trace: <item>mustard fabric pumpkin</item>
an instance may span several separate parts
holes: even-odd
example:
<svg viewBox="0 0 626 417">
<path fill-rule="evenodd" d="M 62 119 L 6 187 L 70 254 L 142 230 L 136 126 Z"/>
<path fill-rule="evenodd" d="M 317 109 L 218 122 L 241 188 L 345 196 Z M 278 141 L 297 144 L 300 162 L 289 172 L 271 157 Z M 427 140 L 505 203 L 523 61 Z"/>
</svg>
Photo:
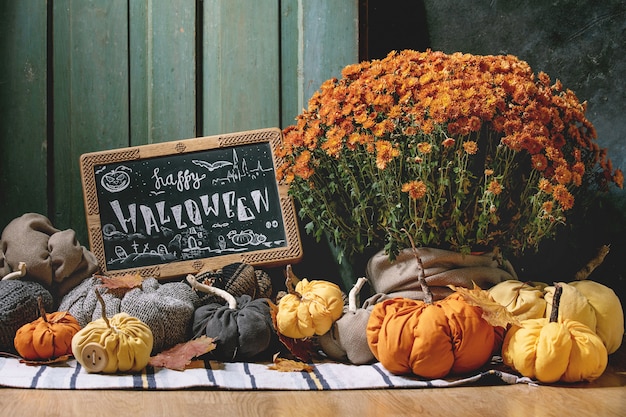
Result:
<svg viewBox="0 0 626 417">
<path fill-rule="evenodd" d="M 24 325 L 17 330 L 14 340 L 15 349 L 22 358 L 29 360 L 48 360 L 72 354 L 72 348 L 71 344 L 73 336 L 82 328 L 74 317 L 65 311 L 60 312 L 46 313 L 43 307 L 43 303 L 40 297 L 39 306 L 42 315 L 34 321 Z"/>
<path fill-rule="evenodd" d="M 322 335 L 329 331 L 333 323 L 341 317 L 344 304 L 341 289 L 334 283 L 322 280 L 311 280 L 303 279 L 296 284 L 294 294 L 287 294 L 280 299 L 276 319 L 278 332 L 285 336 L 296 339 L 301 339 L 317 335 Z"/>
<path fill-rule="evenodd" d="M 72 337 L 72 349 L 77 360 L 88 372 L 114 373 L 121 372 L 138 372 L 145 368 L 149 361 L 153 345 L 153 336 L 149 327 L 140 320 L 126 313 L 119 313 L 107 319 L 104 317 L 89 323 Z"/>
<path fill-rule="evenodd" d="M 524 376 L 535 379 L 543 383 L 592 381 L 602 375 L 608 363 L 608 354 L 603 342 L 590 328 L 579 322 L 567 319 L 557 322 L 551 322 L 546 318 L 521 320 L 521 326 L 514 326 L 508 330 L 503 343 L 502 352 L 502 357 L 505 364 L 514 368 Z"/>
<path fill-rule="evenodd" d="M 489 289 L 488 292 L 495 301 L 504 306 L 512 314 L 520 320 L 545 317 L 547 303 L 544 297 L 544 290 L 548 284 L 537 282 L 527 283 L 516 280 L 508 280 L 497 284 Z"/>
<path fill-rule="evenodd" d="M 624 335 L 624 312 L 619 298 L 611 288 L 597 282 L 589 280 L 583 280 L 566 283 L 561 283 L 563 290 L 561 297 L 559 309 L 559 318 L 578 321 L 584 324 L 597 334 L 604 343 L 609 354 L 614 353 L 621 345 Z M 549 312 L 555 289 L 554 285 L 546 288 L 545 298 L 547 302 Z"/>
</svg>

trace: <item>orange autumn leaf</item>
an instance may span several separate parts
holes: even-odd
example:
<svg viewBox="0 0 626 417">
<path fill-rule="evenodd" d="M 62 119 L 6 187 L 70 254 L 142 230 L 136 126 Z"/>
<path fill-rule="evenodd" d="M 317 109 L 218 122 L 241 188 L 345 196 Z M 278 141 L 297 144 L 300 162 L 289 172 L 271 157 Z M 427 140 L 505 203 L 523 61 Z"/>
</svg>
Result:
<svg viewBox="0 0 626 417">
<path fill-rule="evenodd" d="M 483 311 L 483 318 L 493 326 L 506 328 L 510 324 L 519 324 L 519 320 L 503 306 L 492 298 L 488 291 L 482 289 L 474 283 L 474 288 L 472 289 L 451 285 L 447 286 L 460 295 L 468 304 L 480 307 Z"/>
<path fill-rule="evenodd" d="M 310 372 L 313 370 L 312 366 L 302 362 L 289 359 L 278 357 L 278 354 L 275 354 L 273 360 L 273 365 L 270 365 L 268 368 L 272 370 L 276 370 L 280 372 L 299 372 L 303 371 Z"/>
<path fill-rule="evenodd" d="M 169 349 L 159 353 L 149 359 L 149 365 L 156 367 L 161 367 L 180 371 L 184 371 L 194 358 L 198 357 L 215 349 L 216 345 L 214 339 L 204 335 L 184 343 L 180 343 Z"/>
<path fill-rule="evenodd" d="M 112 277 L 100 275 L 96 275 L 102 282 L 102 286 L 108 289 L 131 289 L 142 286 L 143 278 L 140 274 L 136 273 L 134 274 L 128 274 L 117 276 Z"/>
</svg>

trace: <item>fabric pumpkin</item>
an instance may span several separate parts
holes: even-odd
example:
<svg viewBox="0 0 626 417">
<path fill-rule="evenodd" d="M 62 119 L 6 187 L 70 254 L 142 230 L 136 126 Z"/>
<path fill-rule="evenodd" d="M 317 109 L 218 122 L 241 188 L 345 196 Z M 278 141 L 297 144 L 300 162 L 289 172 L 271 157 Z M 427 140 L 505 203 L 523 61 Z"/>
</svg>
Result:
<svg viewBox="0 0 626 417">
<path fill-rule="evenodd" d="M 494 328 L 482 318 L 482 310 L 465 302 L 457 296 L 450 296 L 432 303 L 404 298 L 395 298 L 378 303 L 373 309 L 367 325 L 367 341 L 374 355 L 386 369 L 395 374 L 413 374 L 427 378 L 440 378 L 450 374 L 461 374 L 473 371 L 481 367 L 491 358 L 495 337 Z"/>
<path fill-rule="evenodd" d="M 559 322 L 551 322 L 546 318 L 522 320 L 521 326 L 514 326 L 506 333 L 502 349 L 502 357 L 505 364 L 515 369 L 524 376 L 536 379 L 542 383 L 591 381 L 598 378 L 605 371 L 608 361 L 608 354 L 602 341 L 591 329 L 579 322 L 565 319 Z"/>
<path fill-rule="evenodd" d="M 193 327 L 196 338 L 203 334 L 214 339 L 216 343 L 216 347 L 211 353 L 216 359 L 224 361 L 249 360 L 265 352 L 272 344 L 275 334 L 271 318 L 270 307 L 266 299 L 253 299 L 248 295 L 244 295 L 236 299 L 236 305 L 233 309 L 231 306 L 214 303 L 199 307 L 194 314 L 194 322 Z"/>
<path fill-rule="evenodd" d="M 358 365 L 373 362 L 375 358 L 368 345 L 366 331 L 369 318 L 373 309 L 376 304 L 389 298 L 386 294 L 375 294 L 363 302 L 362 307 L 357 309 L 356 296 L 365 282 L 366 278 L 359 278 L 349 294 L 349 303 L 344 308 L 343 314 L 338 320 L 334 322 L 330 330 L 318 338 L 318 342 L 322 350 L 328 357 L 337 361 L 346 362 Z"/>
<path fill-rule="evenodd" d="M 49 311 L 53 310 L 54 302 L 51 293 L 43 286 L 37 282 L 30 281 L 25 277 L 26 271 L 15 274 L 15 279 L 3 279 L 0 283 L 0 351 L 15 352 L 14 340 L 16 333 L 20 327 L 36 320 L 39 316 L 38 299 L 42 300 L 44 308 Z M 10 271 L 5 277 L 15 273 Z"/>
<path fill-rule="evenodd" d="M 253 299 L 247 294 L 237 297 L 222 289 L 199 283 L 194 276 L 188 275 L 187 280 L 195 290 L 215 295 L 228 303 L 210 303 L 200 307 L 194 312 L 193 331 L 196 338 L 205 335 L 215 340 L 216 346 L 210 353 L 221 361 L 246 360 L 256 357 L 268 349 L 274 339 L 275 333 L 268 300 L 264 298 Z"/>
<path fill-rule="evenodd" d="M 156 279 L 151 277 L 143 280 L 141 287 L 134 288 L 126 292 L 108 291 L 100 295 L 105 301 L 105 314 L 109 317 L 122 312 L 137 318 L 149 326 L 153 335 L 153 354 L 188 340 L 192 337 L 192 326 L 194 310 L 201 304 L 198 295 L 184 282 L 173 282 L 161 283 Z M 96 276 L 85 280 L 64 297 L 61 301 L 59 309 L 68 311 L 77 318 L 81 326 L 85 326 L 90 322 L 97 320 L 103 314 L 101 305 L 98 301 L 95 290 L 102 285 L 102 280 Z"/>
<path fill-rule="evenodd" d="M 578 321 L 588 327 L 597 334 L 604 343 L 609 354 L 615 353 L 621 345 L 624 335 L 624 312 L 619 298 L 611 288 L 594 281 L 586 280 L 562 283 L 562 292 L 559 309 L 559 318 Z M 555 289 L 554 285 L 546 288 L 545 298 L 547 302 L 549 312 L 552 305 Z"/>
<path fill-rule="evenodd" d="M 566 285 L 555 283 L 554 297 L 549 318 L 527 319 L 509 329 L 505 337 L 502 348 L 502 357 L 505 364 L 514 368 L 524 376 L 546 383 L 591 381 L 598 378 L 605 371 L 608 361 L 608 354 L 604 343 L 596 333 L 584 324 L 574 320 L 559 318 L 561 296 Z"/>
<path fill-rule="evenodd" d="M 71 345 L 74 355 L 79 363 L 89 372 L 100 372 L 109 374 L 120 372 L 138 372 L 144 369 L 149 361 L 153 345 L 153 337 L 150 327 L 137 318 L 125 313 L 119 313 L 109 318 L 103 317 L 88 324 L 73 336 Z"/>
<path fill-rule="evenodd" d="M 546 308 L 547 304 L 544 298 L 544 291 L 548 284 L 539 282 L 527 283 L 516 280 L 506 280 L 491 287 L 488 291 L 492 298 L 501 305 L 505 306 L 507 310 L 520 320 L 544 317 L 546 312 Z"/>
<path fill-rule="evenodd" d="M 332 325 L 343 313 L 344 300 L 341 290 L 337 285 L 331 282 L 322 280 L 311 280 L 303 279 L 296 284 L 293 293 L 287 294 L 280 299 L 276 316 L 277 328 L 278 332 L 287 337 L 301 339 L 318 335 L 322 335 L 329 331 Z"/>
<path fill-rule="evenodd" d="M 38 303 L 40 311 L 40 317 L 35 321 L 25 324 L 17 330 L 14 341 L 15 348 L 19 355 L 26 360 L 48 360 L 72 354 L 71 345 L 72 338 L 81 328 L 77 320 L 68 313 L 63 311 L 50 313 L 46 313 L 43 304 L 43 300 L 39 298 Z"/>
</svg>

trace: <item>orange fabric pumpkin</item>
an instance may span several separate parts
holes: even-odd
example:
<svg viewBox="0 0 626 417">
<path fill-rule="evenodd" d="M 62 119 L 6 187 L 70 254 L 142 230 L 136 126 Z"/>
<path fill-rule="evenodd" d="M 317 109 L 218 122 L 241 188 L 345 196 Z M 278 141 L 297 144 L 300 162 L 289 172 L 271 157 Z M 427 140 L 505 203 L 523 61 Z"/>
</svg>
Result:
<svg viewBox="0 0 626 417">
<path fill-rule="evenodd" d="M 46 313 L 40 298 L 39 303 L 41 315 L 37 320 L 24 325 L 17 330 L 14 340 L 14 346 L 19 355 L 26 360 L 45 360 L 54 359 L 66 355 L 72 355 L 71 342 L 73 337 L 81 328 L 77 320 L 71 315 L 64 311 L 60 312 Z"/>
<path fill-rule="evenodd" d="M 387 370 L 395 374 L 406 374 L 410 373 L 427 378 L 441 378 L 451 373 L 458 374 L 470 372 L 479 368 L 491 358 L 495 337 L 494 327 L 482 318 L 482 310 L 465 302 L 455 294 L 442 300 L 430 303 L 419 300 L 396 298 L 384 301 L 375 306 L 369 318 L 366 332 L 369 346 L 375 356 Z"/>
</svg>

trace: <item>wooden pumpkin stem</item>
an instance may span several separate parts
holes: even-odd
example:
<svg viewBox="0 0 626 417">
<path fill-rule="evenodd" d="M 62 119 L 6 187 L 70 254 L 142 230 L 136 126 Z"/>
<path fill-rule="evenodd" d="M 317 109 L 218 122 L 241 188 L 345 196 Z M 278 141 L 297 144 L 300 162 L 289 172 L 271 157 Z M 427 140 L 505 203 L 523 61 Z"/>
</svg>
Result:
<svg viewBox="0 0 626 417">
<path fill-rule="evenodd" d="M 233 295 L 226 291 L 222 289 L 216 287 L 203 284 L 199 283 L 193 275 L 189 274 L 186 278 L 194 290 L 201 291 L 207 293 L 216 295 L 226 300 L 228 304 L 228 308 L 235 310 L 237 306 L 236 298 Z"/>
<path fill-rule="evenodd" d="M 356 300 L 357 296 L 365 283 L 367 279 L 363 277 L 358 278 L 355 284 L 349 293 L 349 297 L 348 310 L 350 312 L 357 312 Z"/>
<path fill-rule="evenodd" d="M 106 315 L 106 305 L 104 300 L 98 289 L 96 288 L 95 290 L 96 296 L 101 306 L 102 313 L 102 317 L 108 328 L 111 328 L 111 326 L 107 316 Z"/>
<path fill-rule="evenodd" d="M 428 304 L 433 304 L 433 295 L 430 289 L 427 284 L 423 264 L 421 259 L 419 256 L 413 239 L 406 229 L 403 228 L 402 231 L 404 231 L 410 241 L 414 256 L 417 262 L 418 267 L 417 272 L 418 283 L 419 283 L 424 294 L 424 302 Z"/>
<path fill-rule="evenodd" d="M 575 274 L 575 280 L 585 280 L 598 266 L 602 264 L 607 254 L 609 253 L 610 247 L 609 245 L 604 245 L 599 248 L 598 252 L 595 257 L 588 262 L 584 267 Z"/>
<path fill-rule="evenodd" d="M 10 273 L 9 273 L 2 278 L 2 280 L 7 280 L 18 279 L 22 277 L 26 274 L 26 265 L 24 262 L 20 262 L 19 261 L 17 270 Z"/>
<path fill-rule="evenodd" d="M 300 297 L 301 295 L 295 290 L 296 284 L 300 281 L 298 277 L 294 274 L 293 270 L 290 264 L 289 263 L 286 267 L 285 271 L 286 277 L 285 283 L 286 287 L 288 293 Z"/>
<path fill-rule="evenodd" d="M 560 283 L 556 283 L 554 284 L 555 290 L 552 303 L 552 308 L 549 321 L 552 323 L 554 323 L 558 321 L 558 317 L 560 300 L 562 292 L 563 289 L 561 284 Z"/>
<path fill-rule="evenodd" d="M 48 323 L 47 315 L 44 304 L 43 299 L 40 295 L 37 299 L 39 312 L 40 316 L 44 322 Z"/>
</svg>

